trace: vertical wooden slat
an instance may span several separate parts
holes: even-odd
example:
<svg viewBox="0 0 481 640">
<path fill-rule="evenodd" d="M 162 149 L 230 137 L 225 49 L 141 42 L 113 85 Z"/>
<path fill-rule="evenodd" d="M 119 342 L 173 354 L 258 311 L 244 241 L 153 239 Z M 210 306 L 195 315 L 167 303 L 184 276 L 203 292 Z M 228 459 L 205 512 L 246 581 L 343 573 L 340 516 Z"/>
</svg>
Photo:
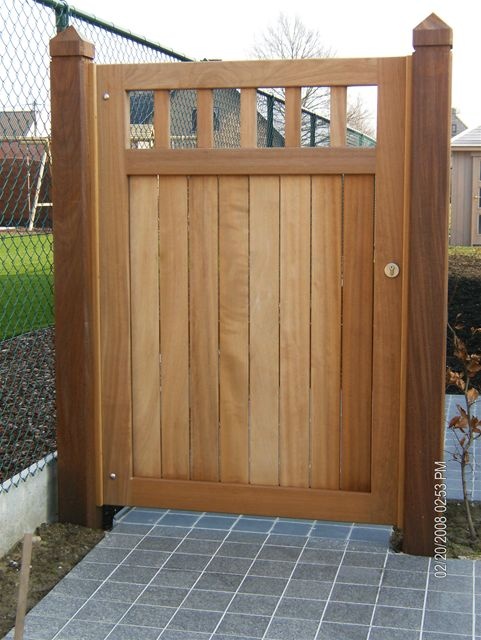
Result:
<svg viewBox="0 0 481 640">
<path fill-rule="evenodd" d="M 312 181 L 312 215 L 311 354 L 311 486 L 315 488 L 338 489 L 340 480 L 340 410 L 341 388 L 341 288 L 342 176 L 313 176 Z"/>
<path fill-rule="evenodd" d="M 89 72 L 94 54 L 94 45 L 82 40 L 72 26 L 51 40 L 52 148 L 54 173 L 53 198 L 55 217 L 54 239 L 55 285 L 57 437 L 59 486 L 59 520 L 95 527 L 101 525 L 101 512 L 96 507 L 97 490 L 96 483 L 97 458 L 98 454 L 97 439 L 99 400 L 99 369 L 97 344 L 98 314 L 97 281 L 97 208 L 95 182 L 96 156 L 93 114 L 97 106 L 95 102 L 94 74 Z"/>
<path fill-rule="evenodd" d="M 160 369 L 159 318 L 158 220 L 158 182 L 156 177 L 131 176 L 129 186 L 130 216 L 131 314 L 132 348 L 132 431 L 133 453 L 133 475 L 139 477 L 161 477 Z"/>
<path fill-rule="evenodd" d="M 301 89 L 297 87 L 289 87 L 285 89 L 285 147 L 299 147 L 301 138 Z"/>
<path fill-rule="evenodd" d="M 256 89 L 241 89 L 241 96 L 240 119 L 240 135 L 241 147 L 257 148 L 257 93 Z"/>
<path fill-rule="evenodd" d="M 282 176 L 280 188 L 280 239 L 281 244 L 280 259 L 280 482 L 282 486 L 305 487 L 309 485 L 309 393 L 310 371 L 310 230 L 311 186 L 309 177 L 298 177 Z"/>
<path fill-rule="evenodd" d="M 199 89 L 197 92 L 197 148 L 211 148 L 214 146 L 213 125 L 213 91 L 209 89 Z"/>
<path fill-rule="evenodd" d="M 447 307 L 447 249 L 449 201 L 451 62 L 452 30 L 433 13 L 415 29 L 413 35 L 414 47 L 412 84 L 411 189 L 409 243 L 408 329 L 406 419 L 406 463 L 409 467 L 405 484 L 404 548 L 408 553 L 432 555 L 434 547 L 434 461 L 442 460 L 444 435 L 444 386 Z"/>
<path fill-rule="evenodd" d="M 330 88 L 330 146 L 333 147 L 346 145 L 347 125 L 347 87 L 339 86 Z"/>
<path fill-rule="evenodd" d="M 159 233 L 160 279 L 160 304 L 162 391 L 161 417 L 162 431 L 162 477 L 188 479 L 190 472 L 189 411 L 189 380 L 188 249 L 187 206 L 188 183 L 186 177 L 161 177 L 159 179 Z"/>
<path fill-rule="evenodd" d="M 154 91 L 154 144 L 155 148 L 170 148 L 170 91 L 165 90 Z"/>
<path fill-rule="evenodd" d="M 371 401 L 372 367 L 373 261 L 374 180 L 372 176 L 344 176 L 343 298 L 342 367 L 342 426 L 341 449 L 341 490 L 369 491 L 371 487 Z"/>
<path fill-rule="evenodd" d="M 220 177 L 219 182 L 219 281 L 220 399 L 220 481 L 247 483 L 248 479 L 249 449 L 248 418 L 248 313 L 249 301 L 248 278 L 248 240 L 249 236 L 248 221 L 248 177 Z"/>
<path fill-rule="evenodd" d="M 189 260 L 190 282 L 190 363 L 191 437 L 191 478 L 199 480 L 219 480 L 219 470 L 218 423 L 219 419 L 218 383 L 219 378 L 218 371 L 218 182 L 216 177 L 192 177 L 189 181 Z"/>
<path fill-rule="evenodd" d="M 279 481 L 279 177 L 250 177 L 250 382 L 250 482 L 254 484 L 277 485 Z"/>
</svg>

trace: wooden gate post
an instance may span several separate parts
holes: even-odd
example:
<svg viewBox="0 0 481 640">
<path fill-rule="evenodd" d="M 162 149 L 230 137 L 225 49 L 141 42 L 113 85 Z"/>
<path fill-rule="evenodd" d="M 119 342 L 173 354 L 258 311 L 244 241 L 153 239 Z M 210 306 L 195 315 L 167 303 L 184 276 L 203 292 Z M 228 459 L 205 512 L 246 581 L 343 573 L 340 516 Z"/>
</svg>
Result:
<svg viewBox="0 0 481 640">
<path fill-rule="evenodd" d="M 101 511 L 96 505 L 96 422 L 98 418 L 97 376 L 96 317 L 97 312 L 95 274 L 96 254 L 94 238 L 96 227 L 94 184 L 92 166 L 95 156 L 89 124 L 93 94 L 89 69 L 94 56 L 94 45 L 81 39 L 72 26 L 51 39 L 52 160 L 53 180 L 56 347 L 56 379 L 59 510 L 59 520 L 95 527 L 101 525 Z"/>
<path fill-rule="evenodd" d="M 433 555 L 434 543 L 434 509 L 435 461 L 443 460 L 444 423 L 445 357 L 447 310 L 448 225 L 451 115 L 450 103 L 452 30 L 433 13 L 414 29 L 413 36 L 412 98 L 411 183 L 409 234 L 409 272 L 408 297 L 406 419 L 406 459 L 404 521 L 404 551 L 411 554 Z"/>
</svg>

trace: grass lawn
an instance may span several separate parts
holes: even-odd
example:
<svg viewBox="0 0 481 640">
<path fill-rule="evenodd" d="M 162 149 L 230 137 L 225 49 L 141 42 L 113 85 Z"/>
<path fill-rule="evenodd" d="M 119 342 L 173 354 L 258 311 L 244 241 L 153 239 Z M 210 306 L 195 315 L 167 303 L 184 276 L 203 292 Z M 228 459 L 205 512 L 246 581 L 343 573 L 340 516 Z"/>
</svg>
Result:
<svg viewBox="0 0 481 640">
<path fill-rule="evenodd" d="M 53 312 L 53 251 L 51 234 L 37 234 L 13 235 L 1 234 L 0 239 L 0 340 L 51 325 L 54 321 Z"/>
</svg>

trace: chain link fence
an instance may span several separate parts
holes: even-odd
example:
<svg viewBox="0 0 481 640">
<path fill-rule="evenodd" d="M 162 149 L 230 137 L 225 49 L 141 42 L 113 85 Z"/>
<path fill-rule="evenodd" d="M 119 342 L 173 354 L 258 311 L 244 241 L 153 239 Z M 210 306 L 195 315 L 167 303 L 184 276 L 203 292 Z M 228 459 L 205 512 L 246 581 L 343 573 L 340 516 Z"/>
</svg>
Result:
<svg viewBox="0 0 481 640">
<path fill-rule="evenodd" d="M 95 44 L 97 63 L 189 61 L 186 57 L 95 18 L 56 0 L 3 0 L 0 12 L 0 196 L 0 493 L 32 474 L 53 456 L 56 448 L 55 427 L 54 341 L 50 121 L 49 39 L 72 24 L 82 36 Z M 240 96 L 236 89 L 214 91 L 214 137 L 216 146 L 239 147 Z M 196 97 L 193 91 L 172 91 L 171 96 L 171 147 L 182 148 L 196 146 Z M 284 101 L 276 95 L 258 91 L 258 146 L 275 147 L 284 145 Z M 132 92 L 130 97 L 131 113 L 131 147 L 151 146 L 153 137 L 153 92 Z M 305 109 L 302 114 L 302 144 L 308 146 L 329 145 L 329 120 Z M 375 140 L 348 128 L 348 144 L 355 146 L 372 146 Z"/>
</svg>

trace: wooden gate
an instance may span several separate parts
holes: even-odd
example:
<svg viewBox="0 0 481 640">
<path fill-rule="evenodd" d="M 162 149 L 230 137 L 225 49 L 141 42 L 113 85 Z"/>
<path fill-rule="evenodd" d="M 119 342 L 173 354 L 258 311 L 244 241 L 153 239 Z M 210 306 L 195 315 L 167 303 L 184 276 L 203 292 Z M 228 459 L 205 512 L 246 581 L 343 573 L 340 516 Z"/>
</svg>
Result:
<svg viewBox="0 0 481 640">
<path fill-rule="evenodd" d="M 410 138 L 412 58 L 102 65 L 87 64 L 89 46 L 70 30 L 52 41 L 54 67 L 81 49 L 85 91 L 86 155 L 90 160 L 85 180 L 95 220 L 89 242 L 90 313 L 95 334 L 92 341 L 93 445 L 95 452 L 97 503 L 167 507 L 400 524 L 403 511 L 409 280 Z M 378 90 L 376 148 L 346 147 L 346 94 L 351 86 L 374 85 Z M 326 86 L 330 92 L 330 146 L 314 148 L 301 147 L 301 88 Z M 257 88 L 285 88 L 285 147 L 258 148 Z M 240 96 L 239 148 L 217 148 L 214 133 L 214 91 L 229 90 Z M 171 148 L 170 109 L 172 91 L 196 92 L 195 149 Z M 151 149 L 131 148 L 130 93 L 148 91 L 154 107 Z"/>
</svg>

